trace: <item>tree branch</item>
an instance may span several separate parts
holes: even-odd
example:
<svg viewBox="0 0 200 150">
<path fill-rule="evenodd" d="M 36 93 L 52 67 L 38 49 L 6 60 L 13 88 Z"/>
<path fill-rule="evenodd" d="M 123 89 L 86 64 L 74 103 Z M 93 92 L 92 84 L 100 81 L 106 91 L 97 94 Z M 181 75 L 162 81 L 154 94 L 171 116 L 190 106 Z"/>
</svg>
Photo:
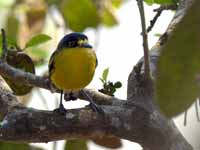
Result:
<svg viewBox="0 0 200 150">
<path fill-rule="evenodd" d="M 90 108 L 85 108 L 70 110 L 64 115 L 61 115 L 56 112 L 52 111 L 44 111 L 26 107 L 19 103 L 14 95 L 4 89 L 0 88 L 0 105 L 10 109 L 5 109 L 1 108 L 0 113 L 4 113 L 4 118 L 0 124 L 0 140 L 3 141 L 28 142 L 45 142 L 64 139 L 73 138 L 84 138 L 101 137 L 110 135 L 136 142 L 140 143 L 143 146 L 151 147 L 155 150 L 160 150 L 160 144 L 163 150 L 172 150 L 170 147 L 172 143 L 172 140 L 165 140 L 169 138 L 168 134 L 170 130 L 175 138 L 177 134 L 169 123 L 162 117 L 157 112 L 151 113 L 141 106 L 139 105 L 128 103 L 124 103 L 127 101 L 120 101 L 121 105 L 105 105 L 101 106 L 104 111 L 104 115 L 93 112 Z M 183 146 L 189 149 L 188 145 L 182 142 L 182 138 L 176 145 Z M 140 95 L 140 99 L 149 97 L 148 95 L 144 96 Z"/>
<path fill-rule="evenodd" d="M 1 29 L 2 35 L 2 59 L 4 62 L 6 58 L 7 48 L 7 42 L 5 37 L 6 37 L 4 29 Z"/>
<path fill-rule="evenodd" d="M 37 110 L 32 108 L 28 108 L 19 103 L 14 95 L 4 89 L 0 88 L 0 104 L 4 107 L 0 109 L 0 113 L 4 114 L 4 118 L 0 124 L 0 140 L 22 142 L 45 142 L 69 138 L 84 138 L 99 137 L 107 135 L 113 135 L 124 136 L 124 132 L 125 133 L 130 136 L 126 138 L 131 140 L 131 138 L 129 130 L 135 130 L 135 132 L 139 132 L 137 130 L 140 126 L 144 126 L 144 121 L 147 116 L 147 113 L 142 107 L 132 106 L 131 107 L 127 106 L 122 107 L 125 101 L 121 101 L 121 105 L 118 106 L 114 105 L 101 106 L 105 113 L 105 115 L 99 114 L 94 112 L 89 108 L 85 108 L 70 110 L 69 109 L 65 116 L 58 113 L 53 111 L 47 111 Z M 3 108 L 8 108 L 4 110 Z"/>
<path fill-rule="evenodd" d="M 137 0 L 137 2 L 140 14 L 141 20 L 142 31 L 143 43 L 144 59 L 144 76 L 146 79 L 150 79 L 150 72 L 149 59 L 149 55 L 148 40 L 148 35 L 146 30 L 145 15 L 144 11 L 143 0 Z"/>
<path fill-rule="evenodd" d="M 13 67 L 9 65 L 5 62 L 1 60 L 0 61 L 0 74 L 5 76 L 11 79 L 17 83 L 23 83 L 29 85 L 38 87 L 46 89 L 53 91 L 55 90 L 51 87 L 51 85 L 49 81 L 48 78 L 46 78 L 34 75 L 34 74 L 22 71 Z"/>
</svg>

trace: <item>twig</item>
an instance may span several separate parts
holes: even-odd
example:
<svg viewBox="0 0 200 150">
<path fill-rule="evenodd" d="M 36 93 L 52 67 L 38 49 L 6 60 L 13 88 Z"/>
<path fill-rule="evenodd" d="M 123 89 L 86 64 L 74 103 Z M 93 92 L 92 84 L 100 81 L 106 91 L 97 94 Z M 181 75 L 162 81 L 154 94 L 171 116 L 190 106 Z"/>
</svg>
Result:
<svg viewBox="0 0 200 150">
<path fill-rule="evenodd" d="M 2 57 L 1 57 L 3 61 L 6 61 L 7 48 L 7 44 L 5 30 L 3 29 L 1 29 L 2 37 Z"/>
<path fill-rule="evenodd" d="M 163 5 L 158 8 L 157 8 L 152 11 L 157 12 L 153 19 L 150 21 L 150 25 L 147 29 L 147 32 L 150 32 L 154 26 L 159 17 L 162 13 L 164 10 L 176 10 L 178 6 L 176 5 L 178 4 L 173 4 L 169 5 Z"/>
<path fill-rule="evenodd" d="M 149 58 L 149 54 L 148 41 L 148 37 L 146 29 L 145 16 L 144 11 L 143 0 L 137 0 L 137 2 L 140 14 L 141 20 L 142 32 L 143 42 L 144 58 L 144 76 L 146 79 L 150 78 L 150 71 Z"/>
<path fill-rule="evenodd" d="M 163 5 L 158 8 L 157 8 L 152 11 L 157 12 L 165 10 L 177 10 L 178 6 L 177 4 L 172 4 L 170 5 Z"/>
<path fill-rule="evenodd" d="M 147 28 L 147 32 L 150 32 L 154 26 L 157 20 L 161 14 L 163 10 L 158 10 L 160 11 L 157 11 L 156 15 L 154 17 L 150 22 L 150 26 Z"/>
</svg>

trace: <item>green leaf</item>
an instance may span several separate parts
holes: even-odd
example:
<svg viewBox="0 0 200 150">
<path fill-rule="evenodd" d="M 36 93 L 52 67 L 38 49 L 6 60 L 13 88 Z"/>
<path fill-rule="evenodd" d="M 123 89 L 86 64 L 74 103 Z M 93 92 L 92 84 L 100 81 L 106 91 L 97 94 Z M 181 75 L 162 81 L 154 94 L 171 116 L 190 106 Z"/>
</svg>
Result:
<svg viewBox="0 0 200 150">
<path fill-rule="evenodd" d="M 16 40 L 15 41 L 12 37 L 6 36 L 7 43 L 8 47 L 14 46 L 15 47 L 17 45 Z M 0 33 L 0 47 L 2 50 L 2 35 Z"/>
<path fill-rule="evenodd" d="M 30 56 L 32 58 L 34 59 L 32 60 L 37 60 L 46 59 L 48 55 L 48 51 L 47 50 L 35 47 L 33 48 L 31 48 L 26 51 Z"/>
<path fill-rule="evenodd" d="M 44 49 L 36 48 L 38 47 L 34 47 L 30 49 L 29 49 L 26 51 L 28 55 L 32 58 L 33 61 L 36 66 L 43 65 L 44 64 L 46 59 L 48 55 L 48 51 Z"/>
<path fill-rule="evenodd" d="M 174 4 L 178 1 L 176 0 L 155 0 L 153 1 L 157 4 Z"/>
<path fill-rule="evenodd" d="M 122 2 L 122 0 L 111 0 L 112 6 L 117 7 L 115 8 L 119 8 L 121 6 Z"/>
<path fill-rule="evenodd" d="M 40 44 L 44 43 L 52 39 L 51 38 L 51 37 L 45 34 L 39 34 L 35 36 L 30 39 L 26 44 L 25 48 L 26 48 L 39 45 Z"/>
<path fill-rule="evenodd" d="M 162 34 L 160 33 L 155 33 L 154 36 L 159 37 L 161 37 Z"/>
<path fill-rule="evenodd" d="M 107 77 L 109 72 L 109 68 L 107 68 L 103 71 L 102 78 L 105 82 L 107 82 Z"/>
<path fill-rule="evenodd" d="M 105 81 L 101 78 L 99 78 L 104 85 Z"/>
<path fill-rule="evenodd" d="M 94 3 L 90 0 L 63 0 L 60 4 L 60 10 L 64 18 L 65 24 L 71 29 L 77 32 L 81 32 L 87 28 L 90 27 L 96 28 L 100 22 L 100 17 L 99 17 L 97 9 Z"/>
<path fill-rule="evenodd" d="M 199 11 L 200 1 L 196 0 L 192 6 L 187 12 L 183 19 L 178 25 L 173 34 L 169 39 L 166 44 L 163 48 L 160 58 L 158 62 L 157 78 L 156 87 L 156 96 L 157 103 L 164 114 L 168 117 L 172 117 L 177 115 L 186 110 L 196 99 L 199 95 L 200 87 L 200 46 L 199 42 L 200 32 L 200 15 Z"/>
<path fill-rule="evenodd" d="M 117 81 L 114 85 L 115 88 L 121 88 L 122 87 L 122 83 L 118 81 L 118 83 Z"/>
<path fill-rule="evenodd" d="M 47 4 L 50 5 L 58 5 L 59 3 L 59 1 L 57 0 L 46 0 Z"/>
<path fill-rule="evenodd" d="M 65 146 L 65 148 L 63 149 L 68 150 L 88 150 L 88 148 L 86 140 L 80 139 L 76 139 L 72 140 L 67 140 Z"/>
<path fill-rule="evenodd" d="M 14 45 L 14 48 L 17 44 L 16 41 L 12 38 L 7 36 L 6 38 L 8 47 L 13 47 Z M 2 54 L 2 36 L 0 33 L 0 57 Z"/>
<path fill-rule="evenodd" d="M 112 96 L 113 95 L 114 97 L 114 93 L 116 92 L 116 89 L 114 88 L 110 88 L 110 92 Z"/>
<path fill-rule="evenodd" d="M 150 5 L 157 4 L 173 4 L 177 3 L 177 0 L 145 0 L 146 4 Z"/>
<path fill-rule="evenodd" d="M 8 43 L 9 41 L 9 45 L 13 45 L 12 46 L 17 43 L 18 36 L 19 26 L 20 26 L 19 21 L 13 12 L 11 11 L 8 16 L 6 22 L 5 28 L 6 34 L 7 37 L 10 37 L 8 38 L 7 39 Z"/>
<path fill-rule="evenodd" d="M 10 11 L 6 19 L 5 29 L 6 35 L 6 40 L 8 47 L 15 46 L 17 45 L 18 34 L 20 23 L 19 25 L 19 21 L 16 16 L 14 12 L 12 11 L 14 10 Z M 2 53 L 2 36 L 0 33 L 0 57 Z"/>
<path fill-rule="evenodd" d="M 105 26 L 110 27 L 112 27 L 118 24 L 118 22 L 116 18 L 111 10 L 112 9 L 106 8 L 105 8 L 102 13 L 102 22 Z"/>
<path fill-rule="evenodd" d="M 154 0 L 145 0 L 146 4 L 150 5 L 154 4 Z"/>
<path fill-rule="evenodd" d="M 48 52 L 46 50 L 38 48 L 34 48 L 32 49 L 31 49 L 27 52 L 29 52 L 34 56 L 41 58 L 44 58 L 48 56 Z"/>
</svg>

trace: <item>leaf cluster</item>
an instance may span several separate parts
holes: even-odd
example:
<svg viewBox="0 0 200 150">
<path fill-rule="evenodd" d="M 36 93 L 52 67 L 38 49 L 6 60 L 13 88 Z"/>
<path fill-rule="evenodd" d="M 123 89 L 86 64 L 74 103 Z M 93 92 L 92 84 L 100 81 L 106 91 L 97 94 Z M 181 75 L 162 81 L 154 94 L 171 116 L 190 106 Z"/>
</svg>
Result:
<svg viewBox="0 0 200 150">
<path fill-rule="evenodd" d="M 117 89 L 122 87 L 122 83 L 119 81 L 118 81 L 114 83 L 112 81 L 108 81 L 107 79 L 109 72 L 109 68 L 106 68 L 103 72 L 102 77 L 100 79 L 103 85 L 103 88 L 98 90 L 100 91 L 99 92 L 112 96 L 114 96 L 114 92 L 115 93 Z"/>
</svg>

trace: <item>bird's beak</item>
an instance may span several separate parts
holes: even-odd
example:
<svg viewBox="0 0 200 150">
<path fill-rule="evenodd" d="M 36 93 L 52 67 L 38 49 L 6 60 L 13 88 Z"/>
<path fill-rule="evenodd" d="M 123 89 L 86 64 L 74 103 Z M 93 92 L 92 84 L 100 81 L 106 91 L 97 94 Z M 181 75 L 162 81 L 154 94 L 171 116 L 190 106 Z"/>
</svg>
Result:
<svg viewBox="0 0 200 150">
<path fill-rule="evenodd" d="M 83 47 L 88 48 L 92 48 L 92 46 L 91 45 L 87 43 L 83 43 L 82 46 Z"/>
</svg>

